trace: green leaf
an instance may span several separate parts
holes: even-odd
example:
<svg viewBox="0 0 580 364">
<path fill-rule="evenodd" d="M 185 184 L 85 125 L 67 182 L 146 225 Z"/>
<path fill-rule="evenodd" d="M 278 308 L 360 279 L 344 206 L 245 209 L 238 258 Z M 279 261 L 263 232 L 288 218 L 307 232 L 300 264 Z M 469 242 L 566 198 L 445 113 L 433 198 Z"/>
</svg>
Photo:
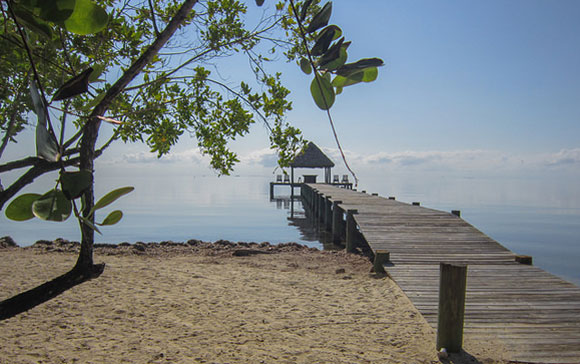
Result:
<svg viewBox="0 0 580 364">
<path fill-rule="evenodd" d="M 69 31 L 81 35 L 93 34 L 105 29 L 108 23 L 108 15 L 104 9 L 96 4 L 89 0 L 74 0 L 74 9 L 72 14 L 64 22 L 64 26 Z M 60 0 L 63 1 L 71 1 L 69 0 Z"/>
<path fill-rule="evenodd" d="M 307 59 L 303 57 L 300 61 L 300 67 L 303 72 L 308 75 L 309 74 L 312 72 L 312 68 L 311 64 L 308 59 Z"/>
<path fill-rule="evenodd" d="M 337 74 L 343 76 L 348 76 L 368 68 L 379 67 L 383 65 L 384 63 L 381 59 L 377 58 L 368 58 L 366 59 L 362 59 L 356 62 L 347 64 L 344 65 L 337 70 Z"/>
<path fill-rule="evenodd" d="M 94 98 L 81 107 L 81 110 L 88 111 L 92 110 L 98 103 L 100 103 L 106 94 L 106 91 L 104 90 L 100 93 Z"/>
<path fill-rule="evenodd" d="M 332 2 L 327 2 L 324 6 L 313 18 L 306 30 L 307 33 L 311 33 L 327 25 L 329 21 L 332 11 Z"/>
<path fill-rule="evenodd" d="M 369 67 L 358 72 L 350 75 L 346 77 L 344 76 L 337 75 L 332 82 L 332 86 L 341 88 L 352 85 L 362 82 L 371 82 L 377 79 L 378 73 L 378 67 Z"/>
<path fill-rule="evenodd" d="M 347 61 L 348 55 L 346 49 L 343 45 L 340 49 L 339 53 L 339 57 L 333 61 L 326 63 L 323 68 L 329 71 L 332 71 L 343 65 Z"/>
<path fill-rule="evenodd" d="M 64 21 L 68 19 L 73 13 L 74 5 L 76 0 L 44 0 L 38 2 L 40 9 L 39 16 L 43 19 L 55 23 L 59 23 Z"/>
<path fill-rule="evenodd" d="M 52 29 L 47 23 L 36 17 L 31 13 L 27 10 L 19 6 L 15 6 L 14 10 L 15 14 L 20 22 L 25 25 L 26 28 L 31 30 L 36 33 L 49 39 L 52 39 Z"/>
<path fill-rule="evenodd" d="M 334 70 L 342 66 L 346 63 L 348 56 L 347 52 L 348 44 L 343 44 L 342 42 L 344 38 L 341 38 L 341 40 L 330 48 L 319 60 L 319 67 L 330 71 Z"/>
<path fill-rule="evenodd" d="M 93 69 L 88 78 L 89 82 L 96 82 L 104 71 L 105 70 L 105 66 L 102 64 L 96 64 L 92 66 Z"/>
<path fill-rule="evenodd" d="M 122 196 L 131 192 L 134 190 L 134 187 L 124 187 L 112 191 L 107 194 L 100 199 L 94 206 L 91 213 L 92 213 L 97 210 L 107 206 Z"/>
<path fill-rule="evenodd" d="M 311 50 L 311 54 L 314 56 L 319 56 L 325 53 L 328 49 L 331 43 L 335 39 L 335 35 L 337 26 L 332 25 L 323 29 L 318 36 L 315 44 Z"/>
<path fill-rule="evenodd" d="M 79 220 L 92 229 L 98 233 L 102 235 L 102 234 L 98 228 L 88 219 L 84 217 L 80 216 L 78 216 Z"/>
<path fill-rule="evenodd" d="M 68 199 L 71 200 L 78 198 L 89 188 L 92 182 L 92 175 L 90 171 L 86 170 L 83 170 L 75 172 L 67 172 L 61 173 L 60 179 L 61 185 L 63 192 Z"/>
<path fill-rule="evenodd" d="M 100 225 L 103 226 L 109 225 L 113 225 L 117 223 L 122 219 L 123 215 L 122 211 L 118 210 L 111 212 L 103 221 Z"/>
<path fill-rule="evenodd" d="M 84 71 L 76 76 L 70 79 L 57 90 L 53 97 L 53 101 L 57 101 L 69 98 L 83 93 L 88 91 L 89 80 L 94 68 L 90 67 Z"/>
<path fill-rule="evenodd" d="M 42 220 L 55 221 L 59 222 L 64 221 L 70 216 L 72 209 L 72 204 L 66 197 L 62 191 L 56 189 L 50 191 L 33 202 L 32 209 L 34 215 Z"/>
<path fill-rule="evenodd" d="M 335 93 L 330 81 L 330 74 L 326 72 L 325 76 L 315 77 L 311 84 L 310 90 L 313 98 L 316 104 L 319 108 L 323 110 L 327 110 L 331 108 L 335 100 Z"/>
<path fill-rule="evenodd" d="M 27 193 L 19 196 L 12 201 L 7 207 L 5 211 L 6 217 L 12 220 L 17 221 L 25 221 L 34 218 L 34 215 L 32 211 L 32 204 L 42 195 L 33 193 Z"/>
<path fill-rule="evenodd" d="M 306 0 L 303 5 L 302 10 L 301 8 L 300 21 L 303 22 L 307 14 L 308 9 L 313 0 Z"/>
<path fill-rule="evenodd" d="M 49 161 L 57 161 L 59 158 L 59 149 L 56 141 L 53 136 L 49 133 L 47 128 L 48 122 L 48 113 L 44 102 L 37 88 L 34 80 L 31 80 L 30 85 L 30 92 L 35 112 L 37 116 L 36 137 L 36 144 L 37 156 L 45 159 Z"/>
</svg>

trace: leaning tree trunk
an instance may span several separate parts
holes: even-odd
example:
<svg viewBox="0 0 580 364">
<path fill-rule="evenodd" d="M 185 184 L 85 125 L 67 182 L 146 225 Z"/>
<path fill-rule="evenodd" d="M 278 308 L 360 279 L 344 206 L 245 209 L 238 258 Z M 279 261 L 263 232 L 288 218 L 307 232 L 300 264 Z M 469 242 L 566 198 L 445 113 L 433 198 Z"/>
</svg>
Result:
<svg viewBox="0 0 580 364">
<path fill-rule="evenodd" d="M 83 129 L 83 136 L 81 141 L 80 160 L 80 168 L 94 173 L 95 147 L 101 120 L 97 116 L 103 116 L 113 101 L 153 58 L 173 35 L 178 28 L 183 24 L 197 0 L 184 0 L 182 6 L 152 44 L 146 50 L 117 81 L 107 92 L 102 100 L 93 110 Z M 94 229 L 81 222 L 81 232 L 82 236 L 80 252 L 76 264 L 72 270 L 57 278 L 33 289 L 6 300 L 0 302 L 0 321 L 9 318 L 26 311 L 57 296 L 76 285 L 99 276 L 104 271 L 104 264 L 93 264 Z M 92 183 L 84 195 L 85 205 L 82 213 L 85 218 L 94 219 L 88 215 L 94 204 L 94 188 Z"/>
</svg>

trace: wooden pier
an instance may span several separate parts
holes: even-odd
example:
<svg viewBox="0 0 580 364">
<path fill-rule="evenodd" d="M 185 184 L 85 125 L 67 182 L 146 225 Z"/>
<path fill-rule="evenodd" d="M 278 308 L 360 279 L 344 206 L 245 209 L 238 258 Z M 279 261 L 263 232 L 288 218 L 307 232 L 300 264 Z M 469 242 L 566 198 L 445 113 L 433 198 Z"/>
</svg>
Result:
<svg viewBox="0 0 580 364">
<path fill-rule="evenodd" d="M 417 203 L 407 204 L 395 200 L 323 184 L 304 184 L 300 191 L 306 208 L 334 234 L 336 238 L 345 241 L 348 250 L 356 244 L 364 244 L 373 251 L 389 258 L 383 265 L 386 271 L 401 288 L 434 329 L 437 325 L 440 262 L 467 264 L 467 286 L 465 306 L 464 337 L 476 340 L 489 339 L 500 342 L 510 358 L 513 362 L 536 363 L 580 363 L 580 288 L 532 265 L 530 257 L 518 256 L 459 217 L 459 211 L 450 213 L 422 207 Z"/>
</svg>

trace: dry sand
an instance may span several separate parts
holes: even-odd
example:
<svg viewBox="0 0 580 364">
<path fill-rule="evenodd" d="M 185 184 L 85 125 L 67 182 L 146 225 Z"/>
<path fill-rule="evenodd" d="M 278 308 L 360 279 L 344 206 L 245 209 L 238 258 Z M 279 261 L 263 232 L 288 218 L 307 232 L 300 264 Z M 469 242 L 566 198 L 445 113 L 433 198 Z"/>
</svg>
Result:
<svg viewBox="0 0 580 364">
<path fill-rule="evenodd" d="M 318 251 L 291 245 L 280 248 L 196 243 L 189 245 L 139 246 L 95 249 L 95 261 L 108 264 L 101 277 L 77 286 L 52 300 L 16 317 L 0 322 L 0 363 L 310 363 L 439 363 L 435 349 L 435 333 L 402 292 L 390 279 L 369 273 L 371 265 L 365 257 L 339 252 Z M 43 246 L 38 244 L 35 248 L 0 248 L 0 301 L 68 271 L 76 261 L 75 247 L 54 244 Z M 450 357 L 452 363 L 500 363 L 498 353 L 473 343 L 465 343 L 468 354 L 455 354 Z M 235 257 L 233 252 L 249 248 L 270 253 Z"/>
</svg>

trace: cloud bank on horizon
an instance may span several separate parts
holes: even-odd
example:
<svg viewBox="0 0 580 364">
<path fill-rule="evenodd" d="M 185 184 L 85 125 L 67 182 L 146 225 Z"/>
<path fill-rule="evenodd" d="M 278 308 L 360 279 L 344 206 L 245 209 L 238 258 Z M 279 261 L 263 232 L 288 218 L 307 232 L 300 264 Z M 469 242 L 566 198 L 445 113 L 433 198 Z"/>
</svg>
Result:
<svg viewBox="0 0 580 364">
<path fill-rule="evenodd" d="M 522 154 L 511 154 L 505 151 L 491 150 L 471 150 L 439 151 L 435 150 L 424 151 L 382 152 L 363 154 L 352 151 L 345 151 L 349 164 L 356 170 L 373 170 L 379 174 L 383 169 L 414 172 L 447 171 L 454 171 L 490 173 L 506 173 L 531 172 L 536 171 L 543 174 L 547 171 L 580 174 L 580 148 L 558 150 L 552 153 Z M 123 165 L 174 166 L 181 169 L 185 166 L 207 172 L 209 168 L 209 158 L 203 155 L 198 148 L 192 148 L 183 151 L 173 152 L 159 159 L 155 153 L 143 152 L 127 153 L 122 156 L 100 161 L 102 166 Z M 249 171 L 268 173 L 277 169 L 277 158 L 275 152 L 267 147 L 239 155 L 240 161 L 233 173 L 245 173 Z M 345 170 L 338 149 L 334 148 L 322 148 L 325 153 L 336 163 L 335 170 Z"/>
</svg>

